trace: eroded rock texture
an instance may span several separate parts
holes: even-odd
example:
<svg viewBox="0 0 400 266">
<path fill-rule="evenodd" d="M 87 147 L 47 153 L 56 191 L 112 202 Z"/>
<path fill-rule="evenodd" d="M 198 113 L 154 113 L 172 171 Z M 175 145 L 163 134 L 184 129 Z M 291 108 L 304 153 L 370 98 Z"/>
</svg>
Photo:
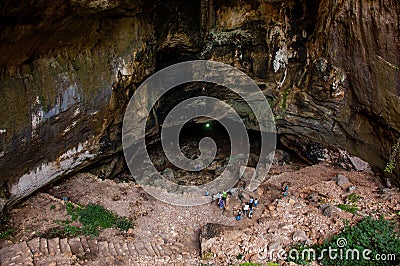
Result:
<svg viewBox="0 0 400 266">
<path fill-rule="evenodd" d="M 400 3 L 395 0 L 363 1 L 333 1 L 329 0 L 311 1 L 245 1 L 203 0 L 189 3 L 180 0 L 166 1 L 64 1 L 4 1 L 0 5 L 0 65 L 1 69 L 0 106 L 0 207 L 29 194 L 50 181 L 101 161 L 119 170 L 123 161 L 121 154 L 121 124 L 126 104 L 138 85 L 157 70 L 177 62 L 194 59 L 210 59 L 230 64 L 242 70 L 256 81 L 264 92 L 274 111 L 281 142 L 310 162 L 327 159 L 327 151 L 343 150 L 368 162 L 378 170 L 383 170 L 389 156 L 391 147 L 400 134 L 400 36 L 399 25 Z M 245 119 L 250 126 L 254 117 L 249 114 Z M 162 115 L 162 106 L 152 120 Z M 398 167 L 392 178 L 397 181 Z"/>
</svg>

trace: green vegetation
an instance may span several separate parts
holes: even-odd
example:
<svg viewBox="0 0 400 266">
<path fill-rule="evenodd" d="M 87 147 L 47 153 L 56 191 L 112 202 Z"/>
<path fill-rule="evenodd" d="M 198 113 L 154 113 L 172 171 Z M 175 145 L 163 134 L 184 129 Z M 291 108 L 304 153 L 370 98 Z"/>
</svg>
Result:
<svg viewBox="0 0 400 266">
<path fill-rule="evenodd" d="M 53 234 L 74 236 L 81 235 L 87 235 L 96 236 L 99 234 L 99 230 L 113 227 L 118 228 L 123 231 L 127 231 L 128 229 L 133 227 L 132 222 L 125 217 L 120 217 L 116 214 L 110 211 L 105 209 L 102 205 L 90 204 L 86 206 L 79 205 L 75 206 L 71 203 L 67 203 L 66 208 L 68 213 L 71 217 L 71 220 L 69 219 L 63 221 L 59 221 L 59 224 L 63 227 L 60 229 L 55 229 L 50 233 Z M 75 221 L 78 221 L 83 225 L 80 227 L 70 224 Z"/>
<path fill-rule="evenodd" d="M 362 197 L 354 193 L 352 193 L 348 196 L 347 201 L 350 204 L 338 204 L 337 207 L 342 210 L 353 214 L 360 209 L 358 207 L 356 204 Z"/>
<path fill-rule="evenodd" d="M 282 100 L 281 107 L 284 111 L 286 110 L 287 102 L 288 95 L 290 94 L 291 90 L 290 86 L 289 88 L 288 86 L 284 91 L 284 92 L 282 96 Z"/>
<path fill-rule="evenodd" d="M 125 217 L 118 217 L 115 222 L 115 226 L 121 230 L 126 232 L 127 231 L 131 228 L 133 228 L 133 225 L 131 221 Z"/>
<path fill-rule="evenodd" d="M 352 204 L 339 204 L 336 206 L 340 209 L 353 214 L 357 211 L 359 210 L 358 207 Z"/>
<path fill-rule="evenodd" d="M 5 215 L 0 216 L 0 240 L 5 239 L 6 239 L 12 235 L 10 234 L 13 234 L 15 230 L 11 228 L 9 228 L 9 219 L 8 215 L 7 215 L 3 214 Z"/>
<path fill-rule="evenodd" d="M 51 205 L 50 208 L 50 210 L 53 210 L 57 207 L 55 205 Z"/>
<path fill-rule="evenodd" d="M 8 238 L 13 232 L 14 234 L 14 229 L 7 229 L 1 232 L 0 233 L 0 240 Z"/>
<path fill-rule="evenodd" d="M 348 197 L 347 199 L 352 203 L 357 203 L 362 197 L 354 193 L 351 193 Z"/>
<path fill-rule="evenodd" d="M 238 265 L 243 266 L 262 266 L 262 264 L 260 263 L 244 262 Z"/>
<path fill-rule="evenodd" d="M 400 261 L 400 234 L 396 229 L 395 224 L 382 218 L 375 220 L 369 216 L 354 226 L 349 226 L 346 224 L 344 230 L 340 233 L 328 239 L 321 245 L 317 245 L 309 247 L 303 245 L 299 246 L 294 246 L 300 255 L 306 249 L 315 251 L 314 256 L 305 260 L 300 256 L 291 260 L 288 257 L 288 261 L 292 261 L 299 264 L 306 265 L 317 258 L 322 265 L 397 265 Z M 336 250 L 336 256 L 329 256 L 327 249 Z M 375 258 L 384 258 L 382 255 L 386 256 L 386 260 L 375 260 Z M 342 250 L 342 255 L 339 254 Z M 309 252 L 305 254 L 311 254 Z"/>
<path fill-rule="evenodd" d="M 389 160 L 384 170 L 384 172 L 391 174 L 395 168 L 397 164 L 397 163 L 400 159 L 400 139 L 399 137 L 394 145 L 393 145 L 391 153 L 389 157 Z"/>
<path fill-rule="evenodd" d="M 355 226 L 346 226 L 343 232 L 333 237 L 333 238 L 326 242 L 317 249 L 320 250 L 330 248 L 340 248 L 337 244 L 339 237 L 344 239 L 348 242 L 343 249 L 354 249 L 358 250 L 360 254 L 367 249 L 371 250 L 367 257 L 375 258 L 377 254 L 395 254 L 397 261 L 369 261 L 364 259 L 362 255 L 360 256 L 360 260 L 350 260 L 353 258 L 346 258 L 334 260 L 329 260 L 329 258 L 324 258 L 321 262 L 325 265 L 385 265 L 398 264 L 400 257 L 400 234 L 396 231 L 395 224 L 385 220 L 382 218 L 375 220 L 368 216 Z"/>
</svg>

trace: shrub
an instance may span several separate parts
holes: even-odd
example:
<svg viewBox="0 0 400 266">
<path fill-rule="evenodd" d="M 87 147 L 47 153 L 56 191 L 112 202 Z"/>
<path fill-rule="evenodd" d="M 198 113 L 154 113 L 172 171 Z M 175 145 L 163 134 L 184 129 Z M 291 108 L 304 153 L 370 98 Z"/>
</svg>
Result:
<svg viewBox="0 0 400 266">
<path fill-rule="evenodd" d="M 397 265 L 400 258 L 400 236 L 398 232 L 396 232 L 394 224 L 381 218 L 377 220 L 367 217 L 355 226 L 346 226 L 342 233 L 335 236 L 317 248 L 318 254 L 320 254 L 323 249 L 333 248 L 343 249 L 344 257 L 333 260 L 324 257 L 321 261 L 324 265 L 391 265 L 389 264 Z M 386 254 L 384 255 L 394 254 L 396 261 L 375 261 L 364 258 L 362 254 L 367 249 L 371 250 L 371 253 L 365 255 L 371 258 L 376 258 L 377 255 Z M 358 250 L 360 259 L 356 260 L 349 255 L 346 259 L 345 250 Z M 345 239 L 347 243 L 342 247 L 338 246 L 339 239 Z"/>
<path fill-rule="evenodd" d="M 317 257 L 310 260 L 304 260 L 304 258 L 296 258 L 291 261 L 300 264 L 307 265 L 313 260 L 317 260 L 323 265 L 397 265 L 400 261 L 400 234 L 396 229 L 394 223 L 387 221 L 382 218 L 375 220 L 368 216 L 355 226 L 349 226 L 346 224 L 344 230 L 340 233 L 325 241 L 322 245 L 294 247 L 300 255 L 304 249 L 314 249 Z M 386 260 L 374 260 L 379 256 L 386 256 Z M 329 250 L 332 250 L 331 257 L 329 254 Z"/>
<path fill-rule="evenodd" d="M 71 220 L 67 219 L 59 222 L 63 227 L 64 232 L 62 233 L 72 236 L 82 235 L 86 235 L 97 236 L 100 229 L 115 227 L 121 230 L 126 231 L 133 226 L 132 222 L 125 217 L 120 217 L 116 214 L 110 211 L 105 209 L 103 206 L 95 204 L 90 204 L 86 206 L 79 205 L 75 206 L 71 203 L 67 203 L 66 207 L 67 213 L 71 216 Z M 70 225 L 71 221 L 78 221 L 83 225 L 81 227 Z"/>
<path fill-rule="evenodd" d="M 115 223 L 116 227 L 123 231 L 128 231 L 128 229 L 133 228 L 133 226 L 132 222 L 124 217 L 119 217 Z"/>
<path fill-rule="evenodd" d="M 353 214 L 357 211 L 359 210 L 357 206 L 350 204 L 338 204 L 337 207 L 342 210 L 346 211 Z"/>
<path fill-rule="evenodd" d="M 100 205 L 90 204 L 85 208 L 80 208 L 77 213 L 80 217 L 79 218 L 79 222 L 81 222 L 84 227 L 103 228 L 110 228 L 115 224 L 117 217 L 117 215 L 107 210 L 102 206 Z"/>
</svg>

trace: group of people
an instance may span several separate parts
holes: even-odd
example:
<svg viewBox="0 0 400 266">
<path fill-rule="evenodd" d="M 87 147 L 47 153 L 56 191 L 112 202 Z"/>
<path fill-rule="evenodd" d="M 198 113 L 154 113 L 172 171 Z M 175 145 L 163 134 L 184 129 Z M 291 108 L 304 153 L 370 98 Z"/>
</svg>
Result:
<svg viewBox="0 0 400 266">
<path fill-rule="evenodd" d="M 249 200 L 244 204 L 243 204 L 241 209 L 239 209 L 235 217 L 237 221 L 241 220 L 243 216 L 244 217 L 252 218 L 253 214 L 253 207 L 257 207 L 258 203 L 258 199 L 251 196 Z M 227 193 L 228 192 L 224 191 L 223 192 L 219 192 L 217 195 L 217 205 L 218 205 L 220 209 L 224 210 L 226 209 L 227 197 Z M 285 197 L 289 195 L 289 183 L 284 183 L 284 186 L 282 195 Z M 242 202 L 243 199 L 243 195 L 239 193 L 239 198 Z M 212 196 L 212 203 L 214 203 L 215 202 L 214 193 Z M 207 190 L 206 195 L 207 197 L 209 194 Z"/>
<path fill-rule="evenodd" d="M 249 200 L 244 204 L 243 204 L 241 209 L 239 209 L 235 217 L 237 221 L 241 220 L 242 216 L 250 218 L 252 218 L 253 214 L 253 207 L 257 207 L 258 203 L 258 199 L 251 196 Z M 222 191 L 217 194 L 217 204 L 221 210 L 226 210 L 227 199 L 227 195 L 228 196 L 226 191 Z M 212 200 L 211 204 L 215 202 L 214 193 L 212 196 Z M 205 196 L 209 196 L 208 192 L 206 192 Z"/>
<path fill-rule="evenodd" d="M 241 210 L 240 208 L 236 216 L 236 220 L 238 221 L 242 219 L 242 213 L 244 217 L 252 218 L 253 214 L 253 207 L 257 207 L 258 203 L 258 199 L 256 197 L 255 199 L 251 196 L 248 202 L 243 205 Z"/>
</svg>

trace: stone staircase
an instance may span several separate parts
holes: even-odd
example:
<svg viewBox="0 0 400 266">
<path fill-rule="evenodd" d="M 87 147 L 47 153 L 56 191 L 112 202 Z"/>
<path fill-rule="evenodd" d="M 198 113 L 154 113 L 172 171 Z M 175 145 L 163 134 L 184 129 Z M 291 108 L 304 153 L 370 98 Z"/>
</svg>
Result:
<svg viewBox="0 0 400 266">
<path fill-rule="evenodd" d="M 110 265 L 105 262 L 117 259 L 124 265 L 142 265 L 147 263 L 153 265 L 173 264 L 178 265 L 198 265 L 198 255 L 180 243 L 167 243 L 161 238 L 154 239 L 150 242 L 127 240 L 120 238 L 114 238 L 106 241 L 88 237 L 80 237 L 55 239 L 35 238 L 29 241 L 25 241 L 0 249 L 0 265 L 70 265 L 77 262 L 81 265 L 91 265 L 91 261 L 100 261 L 104 265 Z"/>
</svg>

